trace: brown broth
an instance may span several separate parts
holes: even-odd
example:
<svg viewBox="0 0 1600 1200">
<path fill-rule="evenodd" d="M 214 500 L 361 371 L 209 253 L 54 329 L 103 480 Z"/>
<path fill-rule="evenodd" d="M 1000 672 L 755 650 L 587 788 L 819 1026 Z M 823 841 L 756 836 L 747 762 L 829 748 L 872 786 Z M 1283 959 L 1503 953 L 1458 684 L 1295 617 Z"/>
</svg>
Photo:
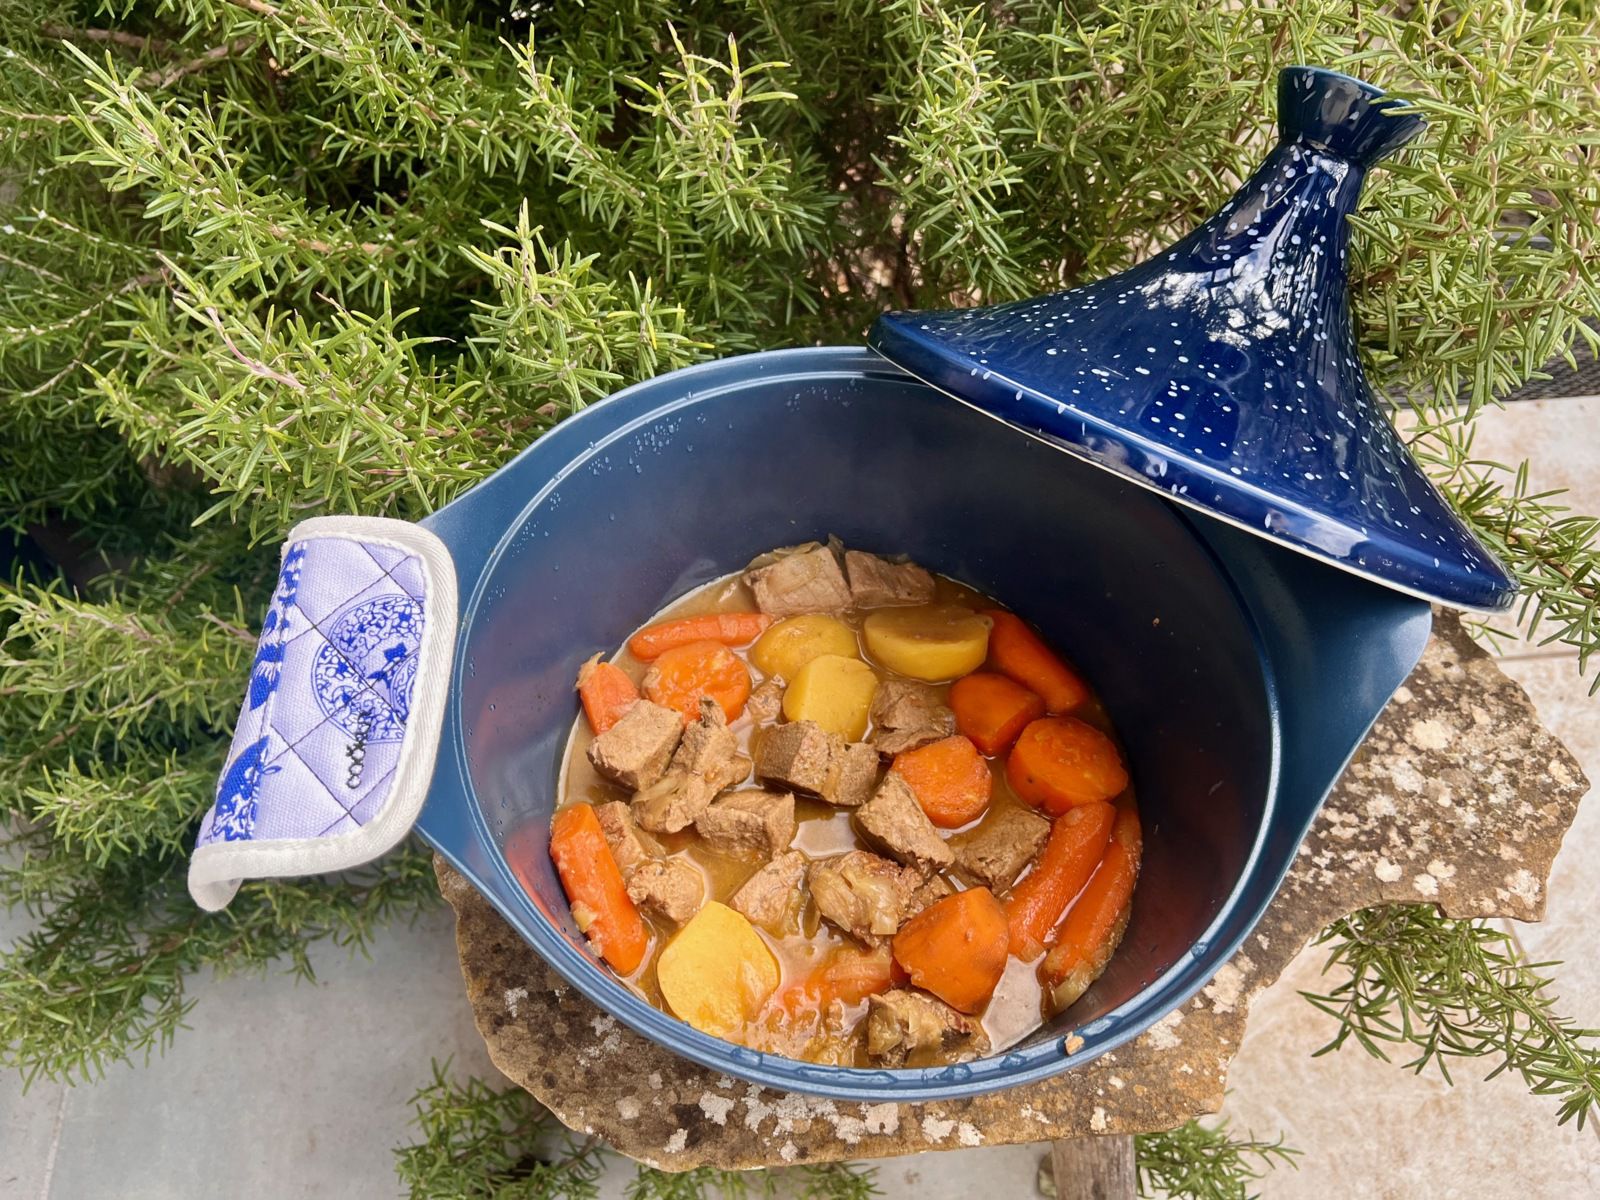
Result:
<svg viewBox="0 0 1600 1200">
<path fill-rule="evenodd" d="M 978 1016 L 994 1053 L 1016 1043 L 1041 1025 L 1049 1015 L 1047 997 L 1038 979 L 1039 960 L 1026 962 L 1013 958 L 985 1010 Z M 791 1056 L 846 1065 L 871 1066 L 853 1031 L 868 1007 L 865 1000 L 834 1014 L 838 1021 L 821 1030 L 787 1028 L 782 1022 L 750 1030 L 749 1044 Z M 782 937 L 757 929 L 780 963 L 780 989 L 806 976 L 836 950 L 861 948 L 854 940 L 820 919 L 808 896 L 800 916 L 798 932 Z M 757 857 L 739 858 L 712 850 L 690 828 L 675 835 L 652 835 L 640 829 L 641 839 L 693 864 L 705 878 L 707 899 L 725 902 L 765 861 Z M 586 755 L 594 736 L 580 712 L 574 724 L 560 774 L 558 807 L 630 800 L 630 793 L 597 774 Z M 852 831 L 849 811 L 797 796 L 797 833 L 792 846 L 814 859 L 870 847 Z M 757 611 L 753 596 L 736 573 L 707 584 L 653 615 L 644 625 L 705 613 Z M 645 916 L 653 941 L 642 965 L 623 981 L 654 1007 L 670 1013 L 655 980 L 655 961 L 676 928 Z M 1002 758 L 988 760 L 993 779 L 992 800 L 983 817 L 959 829 L 939 831 L 956 844 L 1011 808 L 1024 807 L 1007 782 Z M 976 608 L 1001 607 L 988 598 L 947 577 L 936 576 L 935 603 L 961 604 Z M 1115 738 L 1109 717 L 1096 695 L 1072 714 Z M 638 684 L 648 667 L 628 652 L 625 644 L 610 660 Z M 756 725 L 746 713 L 730 725 L 748 755 Z M 749 669 L 754 686 L 766 678 L 750 661 L 748 645 L 732 648 Z M 838 615 L 858 633 L 869 609 Z M 969 885 L 949 870 L 942 875 L 958 890 Z M 936 1065 L 938 1060 L 913 1057 L 908 1066 Z M 883 680 L 894 674 L 868 661 Z M 932 685 L 943 701 L 948 684 Z"/>
</svg>

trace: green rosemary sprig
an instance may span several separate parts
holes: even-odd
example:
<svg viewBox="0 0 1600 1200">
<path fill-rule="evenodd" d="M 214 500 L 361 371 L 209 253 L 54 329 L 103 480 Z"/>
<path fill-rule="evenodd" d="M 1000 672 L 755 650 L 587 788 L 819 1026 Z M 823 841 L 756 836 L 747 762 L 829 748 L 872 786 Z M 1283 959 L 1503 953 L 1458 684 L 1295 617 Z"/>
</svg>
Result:
<svg viewBox="0 0 1600 1200">
<path fill-rule="evenodd" d="M 1432 906 L 1395 904 L 1366 909 L 1328 927 L 1317 943 L 1331 947 L 1327 969 L 1339 981 L 1325 993 L 1303 993 L 1312 1004 L 1338 1021 L 1340 1027 L 1318 1054 L 1333 1052 L 1352 1040 L 1375 1056 L 1388 1060 L 1391 1051 L 1411 1055 L 1402 1065 L 1419 1073 L 1432 1065 L 1449 1082 L 1452 1062 L 1480 1062 L 1490 1078 L 1508 1071 L 1520 1076 L 1533 1094 L 1558 1097 L 1558 1122 L 1576 1121 L 1580 1129 L 1600 1101 L 1600 1030 L 1583 1029 L 1555 1012 L 1550 979 L 1539 972 L 1546 964 L 1528 963 L 1508 933 L 1488 921 L 1449 919 Z"/>
<path fill-rule="evenodd" d="M 1141 1196 L 1164 1196 L 1176 1200 L 1244 1200 L 1251 1195 L 1248 1187 L 1278 1165 L 1293 1165 L 1299 1151 L 1285 1146 L 1281 1138 L 1272 1142 L 1231 1136 L 1224 1121 L 1205 1123 L 1193 1120 L 1171 1131 L 1136 1136 L 1136 1160 Z"/>
</svg>

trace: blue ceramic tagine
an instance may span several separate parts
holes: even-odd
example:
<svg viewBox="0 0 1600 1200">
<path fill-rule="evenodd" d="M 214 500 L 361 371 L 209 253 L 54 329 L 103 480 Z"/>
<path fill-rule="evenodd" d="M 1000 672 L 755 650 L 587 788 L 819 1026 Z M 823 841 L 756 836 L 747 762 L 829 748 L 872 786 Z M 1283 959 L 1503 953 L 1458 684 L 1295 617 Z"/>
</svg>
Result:
<svg viewBox="0 0 1600 1200">
<path fill-rule="evenodd" d="M 1062 293 L 979 309 L 885 314 L 869 338 L 882 354 L 948 394 L 1173 499 L 1394 588 L 1463 609 L 1502 610 L 1512 602 L 1516 584 L 1425 477 L 1376 403 L 1360 364 L 1347 301 L 1348 224 L 1369 167 L 1420 133 L 1425 122 L 1368 84 L 1331 71 L 1293 66 L 1279 74 L 1279 142 L 1255 173 L 1213 217 L 1173 247 L 1122 274 Z"/>
</svg>

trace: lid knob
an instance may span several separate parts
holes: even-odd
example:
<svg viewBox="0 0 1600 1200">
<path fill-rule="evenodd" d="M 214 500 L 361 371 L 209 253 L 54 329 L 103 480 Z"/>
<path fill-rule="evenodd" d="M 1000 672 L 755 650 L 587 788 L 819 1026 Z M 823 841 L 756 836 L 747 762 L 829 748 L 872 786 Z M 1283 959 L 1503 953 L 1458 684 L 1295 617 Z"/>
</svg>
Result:
<svg viewBox="0 0 1600 1200">
<path fill-rule="evenodd" d="M 1278 124 L 1282 141 L 1300 141 L 1363 166 L 1378 162 L 1421 133 L 1427 123 L 1419 114 L 1403 111 L 1403 105 L 1369 84 L 1346 75 L 1319 68 L 1296 66 L 1281 70 L 1278 81 Z"/>
<path fill-rule="evenodd" d="M 1070 291 L 977 309 L 883 314 L 868 339 L 882 354 L 936 387 L 1081 458 L 1223 520 L 1396 589 L 1458 607 L 1496 611 L 1512 604 L 1516 584 L 1421 472 L 1374 398 L 1359 361 L 1346 292 L 1347 217 L 1355 208 L 1368 166 L 1415 136 L 1425 123 L 1373 86 L 1331 71 L 1293 66 L 1278 77 L 1280 141 L 1233 197 L 1188 237 L 1133 269 Z"/>
</svg>

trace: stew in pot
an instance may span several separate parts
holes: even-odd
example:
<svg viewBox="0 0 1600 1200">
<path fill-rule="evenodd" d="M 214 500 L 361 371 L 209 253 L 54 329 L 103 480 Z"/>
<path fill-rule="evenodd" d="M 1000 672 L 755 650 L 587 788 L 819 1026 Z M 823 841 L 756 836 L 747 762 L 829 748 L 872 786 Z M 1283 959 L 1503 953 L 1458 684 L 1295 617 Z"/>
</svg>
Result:
<svg viewBox="0 0 1600 1200">
<path fill-rule="evenodd" d="M 564 763 L 549 849 L 580 929 L 618 977 L 651 1003 L 710 1035 L 812 1062 L 881 1067 L 936 1065 L 981 1056 L 1014 1043 L 1079 997 L 1105 968 L 1126 926 L 1140 861 L 1140 822 L 1124 759 L 1104 709 L 1081 677 L 1022 620 L 964 586 L 909 563 L 815 542 L 777 551 L 671 605 L 608 660 L 585 663 L 576 682 L 582 709 Z"/>
</svg>

